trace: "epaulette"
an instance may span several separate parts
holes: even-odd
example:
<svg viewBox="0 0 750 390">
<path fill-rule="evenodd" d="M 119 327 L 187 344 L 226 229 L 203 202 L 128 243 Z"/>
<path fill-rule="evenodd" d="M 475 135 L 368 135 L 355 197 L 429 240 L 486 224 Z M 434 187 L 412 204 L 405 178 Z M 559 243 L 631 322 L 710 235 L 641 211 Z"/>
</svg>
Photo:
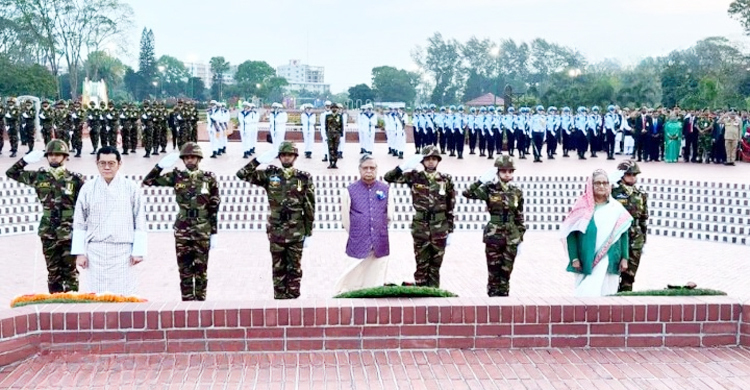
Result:
<svg viewBox="0 0 750 390">
<path fill-rule="evenodd" d="M 305 178 L 311 179 L 312 176 L 311 175 L 309 172 L 300 170 L 297 170 L 297 173 L 302 176 L 307 177 Z"/>
</svg>

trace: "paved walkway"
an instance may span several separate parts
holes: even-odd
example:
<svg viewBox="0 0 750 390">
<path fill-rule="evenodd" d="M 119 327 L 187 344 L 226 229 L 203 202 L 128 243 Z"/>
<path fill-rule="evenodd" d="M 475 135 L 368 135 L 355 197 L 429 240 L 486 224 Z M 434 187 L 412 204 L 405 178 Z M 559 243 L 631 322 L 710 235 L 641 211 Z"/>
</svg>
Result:
<svg viewBox="0 0 750 390">
<path fill-rule="evenodd" d="M 0 387 L 18 389 L 205 389 L 424 389 L 428 390 L 487 389 L 750 389 L 750 351 L 737 348 L 707 349 L 649 349 L 627 350 L 600 349 L 580 350 L 500 350 L 382 351 L 264 354 L 205 354 L 102 356 L 80 355 L 54 355 L 44 356 L 0 371 Z"/>
</svg>

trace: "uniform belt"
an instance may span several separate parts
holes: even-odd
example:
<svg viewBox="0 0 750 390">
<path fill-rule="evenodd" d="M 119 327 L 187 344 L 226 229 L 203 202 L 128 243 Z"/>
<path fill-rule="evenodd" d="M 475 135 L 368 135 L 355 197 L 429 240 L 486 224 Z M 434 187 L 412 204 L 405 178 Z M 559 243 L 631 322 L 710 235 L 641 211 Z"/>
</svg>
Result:
<svg viewBox="0 0 750 390">
<path fill-rule="evenodd" d="M 445 212 L 427 212 L 417 211 L 414 216 L 414 220 L 425 221 L 442 221 L 447 219 Z"/>
<path fill-rule="evenodd" d="M 490 216 L 490 222 L 492 223 L 499 224 L 508 223 L 510 222 L 509 215 L 510 213 L 506 211 L 506 212 L 501 213 L 496 215 L 494 214 Z"/>
<path fill-rule="evenodd" d="M 209 214 L 208 210 L 195 208 L 188 209 L 184 208 L 180 208 L 179 212 L 179 216 L 181 217 L 194 218 L 207 218 Z"/>
<path fill-rule="evenodd" d="M 272 215 L 278 215 L 278 220 L 283 222 L 292 220 L 297 219 L 302 219 L 304 215 L 304 213 L 296 211 L 286 211 L 282 210 L 277 213 L 272 213 Z"/>
<path fill-rule="evenodd" d="M 66 218 L 73 217 L 74 213 L 74 210 L 62 210 L 57 209 L 53 210 L 44 210 L 43 213 L 43 217 L 54 218 Z"/>
</svg>

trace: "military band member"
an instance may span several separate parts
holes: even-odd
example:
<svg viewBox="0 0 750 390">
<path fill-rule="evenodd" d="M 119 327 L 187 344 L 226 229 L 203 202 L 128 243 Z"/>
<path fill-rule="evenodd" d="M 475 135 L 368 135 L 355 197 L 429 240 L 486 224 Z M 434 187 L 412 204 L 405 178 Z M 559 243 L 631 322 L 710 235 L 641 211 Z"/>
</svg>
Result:
<svg viewBox="0 0 750 390">
<path fill-rule="evenodd" d="M 302 276 L 301 261 L 303 249 L 310 243 L 315 215 L 315 190 L 312 177 L 309 173 L 295 169 L 293 165 L 299 154 L 297 148 L 290 142 L 282 142 L 278 150 L 273 149 L 252 160 L 236 174 L 240 179 L 264 188 L 267 192 L 270 211 L 267 224 L 267 233 L 270 243 L 270 249 L 273 262 L 274 299 L 297 299 L 300 295 L 300 284 Z M 278 155 L 282 168 L 270 165 L 265 169 L 258 169 L 258 165 L 269 163 Z"/>
<path fill-rule="evenodd" d="M 490 220 L 485 227 L 483 236 L 488 272 L 487 294 L 491 297 L 498 296 L 509 296 L 510 280 L 515 260 L 518 254 L 526 229 L 524 218 L 524 201 L 523 192 L 511 183 L 515 169 L 513 158 L 509 156 L 503 155 L 497 158 L 493 168 L 481 176 L 478 181 L 472 184 L 463 193 L 463 197 L 484 201 L 490 214 Z"/>
</svg>

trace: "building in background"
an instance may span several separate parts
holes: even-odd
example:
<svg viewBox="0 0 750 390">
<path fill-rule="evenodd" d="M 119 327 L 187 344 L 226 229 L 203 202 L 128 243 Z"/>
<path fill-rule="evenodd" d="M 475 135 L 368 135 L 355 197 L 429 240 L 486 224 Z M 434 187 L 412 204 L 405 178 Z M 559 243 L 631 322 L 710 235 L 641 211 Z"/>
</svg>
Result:
<svg viewBox="0 0 750 390">
<path fill-rule="evenodd" d="M 209 63 L 183 62 L 191 77 L 198 77 L 203 81 L 206 88 L 210 88 L 213 83 L 213 77 Z M 223 83 L 225 85 L 231 85 L 235 83 L 234 77 L 237 71 L 238 65 L 231 65 L 228 71 L 222 75 Z"/>
<path fill-rule="evenodd" d="M 314 66 L 302 64 L 300 60 L 290 60 L 288 65 L 284 65 L 278 66 L 276 72 L 278 77 L 282 77 L 286 79 L 289 84 L 286 88 L 286 91 L 299 91 L 303 90 L 323 94 L 330 92 L 330 84 L 326 84 L 324 80 L 324 67 L 320 66 Z"/>
</svg>

